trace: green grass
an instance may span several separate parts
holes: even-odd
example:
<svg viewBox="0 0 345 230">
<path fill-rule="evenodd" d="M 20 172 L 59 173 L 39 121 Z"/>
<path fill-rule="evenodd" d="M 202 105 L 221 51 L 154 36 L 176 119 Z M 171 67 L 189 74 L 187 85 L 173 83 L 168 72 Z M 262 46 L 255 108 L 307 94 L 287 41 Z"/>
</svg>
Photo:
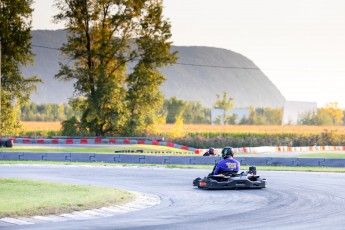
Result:
<svg viewBox="0 0 345 230">
<path fill-rule="evenodd" d="M 308 166 L 256 166 L 258 171 L 295 171 L 314 172 L 330 172 L 345 173 L 345 168 L 339 167 L 326 167 Z M 245 169 L 243 166 L 242 169 Z"/>
<path fill-rule="evenodd" d="M 0 218 L 6 217 L 43 215 L 67 213 L 75 211 L 95 208 L 99 208 L 104 206 L 115 205 L 126 203 L 134 199 L 134 195 L 125 191 L 115 189 L 90 186 L 85 186 L 64 184 L 20 179 L 4 178 L 0 178 Z"/>
<path fill-rule="evenodd" d="M 341 159 L 345 158 L 345 156 L 344 152 L 337 152 L 333 153 L 327 152 L 329 153 L 315 153 L 301 154 L 297 155 L 297 157 L 304 158 L 343 158 Z"/>
</svg>

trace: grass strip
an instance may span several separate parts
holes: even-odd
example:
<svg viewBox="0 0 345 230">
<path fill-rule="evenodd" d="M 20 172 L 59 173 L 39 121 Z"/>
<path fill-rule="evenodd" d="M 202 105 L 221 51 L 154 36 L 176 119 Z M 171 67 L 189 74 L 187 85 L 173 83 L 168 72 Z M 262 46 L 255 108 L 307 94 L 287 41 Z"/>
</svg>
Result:
<svg viewBox="0 0 345 230">
<path fill-rule="evenodd" d="M 85 210 L 107 206 L 123 204 L 131 201 L 136 197 L 129 192 L 116 189 L 91 186 L 87 186 L 67 184 L 55 183 L 22 179 L 4 178 L 0 178 L 0 218 L 6 217 L 29 216 L 55 214 L 69 213 L 75 211 Z"/>
<path fill-rule="evenodd" d="M 330 153 L 313 153 L 303 154 L 297 155 L 297 157 L 302 158 L 333 158 L 344 159 L 345 157 L 345 156 L 344 152 L 340 152 L 334 153 L 328 152 Z"/>
</svg>

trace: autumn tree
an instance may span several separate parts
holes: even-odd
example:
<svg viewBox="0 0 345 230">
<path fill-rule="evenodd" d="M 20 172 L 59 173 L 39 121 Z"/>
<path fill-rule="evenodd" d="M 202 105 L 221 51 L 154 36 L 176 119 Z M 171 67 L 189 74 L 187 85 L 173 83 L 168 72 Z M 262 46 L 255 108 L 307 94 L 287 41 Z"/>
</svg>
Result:
<svg viewBox="0 0 345 230">
<path fill-rule="evenodd" d="M 302 125 L 322 125 L 322 121 L 319 119 L 317 111 L 310 111 L 303 113 L 299 115 L 298 119 L 297 124 Z"/>
<path fill-rule="evenodd" d="M 187 104 L 187 102 L 183 100 L 179 99 L 175 98 L 177 97 L 172 97 L 170 98 L 165 100 L 164 105 L 164 111 L 166 115 L 166 123 L 170 123 L 169 124 L 175 123 L 177 118 L 179 117 L 179 118 L 183 119 L 183 114 L 186 108 Z"/>
<path fill-rule="evenodd" d="M 183 119 L 184 123 L 189 124 L 207 124 L 211 123 L 211 109 L 209 108 L 203 107 L 201 103 L 200 102 L 190 101 L 191 102 L 187 102 L 185 109 L 184 108 Z"/>
<path fill-rule="evenodd" d="M 170 54 L 171 42 L 167 41 L 171 38 L 170 25 L 163 17 L 162 1 L 147 1 L 147 6 L 144 7 L 145 11 L 140 18 L 140 24 L 138 33 L 135 40 L 136 41 L 137 51 L 140 55 L 139 61 L 134 68 L 134 70 L 127 78 L 127 85 L 128 89 L 127 94 L 127 98 L 129 113 L 129 118 L 126 125 L 127 129 L 130 133 L 136 133 L 143 129 L 147 130 L 149 126 L 153 125 L 160 120 L 156 118 L 160 116 L 157 112 L 157 109 L 163 106 L 164 97 L 160 91 L 160 86 L 166 79 L 162 73 L 157 69 L 177 60 L 176 59 L 175 54 Z"/>
<path fill-rule="evenodd" d="M 280 125 L 282 120 L 282 109 L 278 108 L 256 108 L 256 109 L 251 111 L 251 113 L 255 113 L 250 115 L 253 119 L 253 124 L 258 125 Z"/>
<path fill-rule="evenodd" d="M 334 102 L 330 103 L 327 103 L 325 106 L 318 109 L 317 112 L 311 112 L 304 114 L 302 114 L 299 118 L 299 119 L 298 123 L 304 125 L 330 125 L 328 126 L 337 125 L 343 125 L 344 111 L 338 107 L 338 103 Z"/>
<path fill-rule="evenodd" d="M 120 0 L 116 1 L 102 0 L 56 0 L 56 5 L 60 12 L 55 17 L 55 21 L 64 21 L 68 35 L 67 43 L 62 46 L 62 53 L 69 59 L 64 63 L 60 63 L 60 70 L 56 77 L 63 80 L 75 80 L 75 95 L 74 104 L 82 111 L 81 122 L 89 132 L 102 135 L 117 133 L 134 133 L 154 122 L 155 111 L 162 104 L 162 96 L 159 91 L 159 86 L 164 82 L 165 78 L 157 69 L 175 61 L 175 54 L 170 52 L 170 24 L 162 16 L 162 0 Z M 134 67 L 132 71 L 128 70 L 129 64 Z"/>
<path fill-rule="evenodd" d="M 30 33 L 31 27 L 32 4 L 33 0 L 0 0 L 0 20 L 1 62 L 1 83 L 0 92 L 1 96 L 0 127 L 0 135 L 6 135 L 13 134 L 18 126 L 18 119 L 15 113 L 15 109 L 18 105 L 22 105 L 28 102 L 31 94 L 36 88 L 36 83 L 41 81 L 36 77 L 25 78 L 21 73 L 21 67 L 25 66 L 33 62 L 34 57 L 31 51 L 31 37 Z"/>
<path fill-rule="evenodd" d="M 217 99 L 215 103 L 214 104 L 214 108 L 217 108 L 222 110 L 223 112 L 220 120 L 225 124 L 226 120 L 231 120 L 231 116 L 226 114 L 231 108 L 232 110 L 233 104 L 233 98 L 227 96 L 227 92 L 224 92 L 222 97 L 220 94 L 215 95 L 217 96 Z"/>
</svg>

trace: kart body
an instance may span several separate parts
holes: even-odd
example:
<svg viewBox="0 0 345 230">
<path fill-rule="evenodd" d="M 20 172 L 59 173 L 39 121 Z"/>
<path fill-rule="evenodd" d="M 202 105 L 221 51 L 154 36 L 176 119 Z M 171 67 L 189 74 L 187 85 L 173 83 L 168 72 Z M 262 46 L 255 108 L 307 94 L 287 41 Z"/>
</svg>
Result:
<svg viewBox="0 0 345 230">
<path fill-rule="evenodd" d="M 260 178 L 260 176 L 256 175 L 256 168 L 253 166 L 251 166 L 249 171 L 245 172 L 237 173 L 224 173 L 221 175 L 214 175 L 211 173 L 206 177 L 202 178 L 198 177 L 193 181 L 193 185 L 201 189 L 258 189 L 265 188 L 267 183 L 266 179 Z"/>
</svg>

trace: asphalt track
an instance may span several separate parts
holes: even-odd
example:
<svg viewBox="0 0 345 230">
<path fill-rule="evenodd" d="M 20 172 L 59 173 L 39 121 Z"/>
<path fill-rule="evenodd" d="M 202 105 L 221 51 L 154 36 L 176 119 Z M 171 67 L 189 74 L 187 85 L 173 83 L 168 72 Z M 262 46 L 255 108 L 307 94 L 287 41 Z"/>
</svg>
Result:
<svg viewBox="0 0 345 230">
<path fill-rule="evenodd" d="M 111 187 L 159 195 L 161 201 L 159 205 L 146 209 L 104 218 L 53 223 L 42 223 L 31 225 L 6 227 L 6 229 L 136 229 L 144 230 L 149 229 L 267 229 L 344 229 L 345 223 L 345 191 L 344 186 L 345 174 L 341 173 L 275 172 L 259 172 L 261 176 L 268 180 L 268 187 L 260 190 L 232 190 L 210 191 L 200 190 L 192 187 L 193 178 L 207 174 L 208 170 L 186 169 L 171 169 L 155 167 L 69 166 L 53 165 L 14 165 L 8 166 L 0 165 L 0 177 L 28 178 L 48 181 Z"/>
</svg>

